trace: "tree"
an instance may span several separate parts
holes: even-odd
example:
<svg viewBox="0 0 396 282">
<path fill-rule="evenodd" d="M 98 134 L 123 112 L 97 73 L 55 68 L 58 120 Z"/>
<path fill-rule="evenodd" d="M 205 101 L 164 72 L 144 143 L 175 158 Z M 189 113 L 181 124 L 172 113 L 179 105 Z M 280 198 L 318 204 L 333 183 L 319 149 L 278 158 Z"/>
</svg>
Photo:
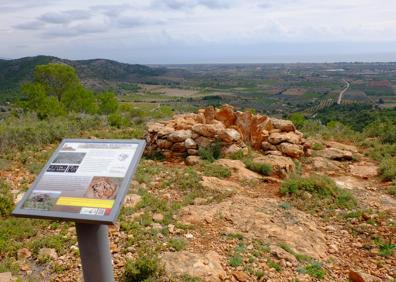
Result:
<svg viewBox="0 0 396 282">
<path fill-rule="evenodd" d="M 22 86 L 22 92 L 26 95 L 27 99 L 24 104 L 24 108 L 28 110 L 36 112 L 38 117 L 42 119 L 49 117 L 54 116 L 64 115 L 66 112 L 63 104 L 58 101 L 55 97 L 50 97 L 46 95 L 44 87 L 39 83 L 28 83 Z"/>
<path fill-rule="evenodd" d="M 116 112 L 118 108 L 118 102 L 116 96 L 111 92 L 104 92 L 98 95 L 99 112 L 103 114 L 111 114 Z"/>
<path fill-rule="evenodd" d="M 62 97 L 67 90 L 81 86 L 79 79 L 74 68 L 68 65 L 64 64 L 54 63 L 49 64 L 36 66 L 34 73 L 34 82 L 42 84 L 45 89 L 46 94 L 49 96 L 55 96 L 59 102 L 62 98 Z"/>
<path fill-rule="evenodd" d="M 63 95 L 61 101 L 64 105 L 68 112 L 73 112 L 93 114 L 97 113 L 98 107 L 95 98 L 94 94 L 80 85 L 78 87 L 72 88 L 67 89 Z"/>
<path fill-rule="evenodd" d="M 289 117 L 289 118 L 293 123 L 296 127 L 300 129 L 303 126 L 305 122 L 305 118 L 303 114 L 301 113 L 295 112 L 297 113 L 292 113 Z"/>
</svg>

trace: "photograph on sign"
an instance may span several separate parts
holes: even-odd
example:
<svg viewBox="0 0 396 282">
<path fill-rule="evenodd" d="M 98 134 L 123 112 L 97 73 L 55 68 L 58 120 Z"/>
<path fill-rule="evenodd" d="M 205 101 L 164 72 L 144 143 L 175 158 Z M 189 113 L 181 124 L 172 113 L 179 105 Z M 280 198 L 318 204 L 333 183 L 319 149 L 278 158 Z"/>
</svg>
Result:
<svg viewBox="0 0 396 282">
<path fill-rule="evenodd" d="M 29 192 L 28 196 L 23 201 L 18 212 L 19 215 L 25 211 L 68 213 L 86 215 L 106 216 L 111 213 L 120 190 L 124 179 L 127 175 L 139 147 L 138 157 L 140 159 L 142 148 L 137 142 L 90 142 L 89 141 L 79 142 L 71 140 L 70 142 L 64 142 L 61 146 L 55 153 Z"/>
</svg>

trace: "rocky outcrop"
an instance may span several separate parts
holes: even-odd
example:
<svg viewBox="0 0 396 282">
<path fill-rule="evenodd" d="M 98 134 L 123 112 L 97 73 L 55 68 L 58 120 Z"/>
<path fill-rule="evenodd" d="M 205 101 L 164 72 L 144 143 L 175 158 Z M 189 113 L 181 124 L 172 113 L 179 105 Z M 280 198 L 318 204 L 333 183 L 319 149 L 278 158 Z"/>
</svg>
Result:
<svg viewBox="0 0 396 282">
<path fill-rule="evenodd" d="M 192 277 L 199 278 L 203 281 L 223 281 L 226 274 L 222 266 L 221 261 L 222 259 L 220 255 L 214 251 L 210 251 L 205 254 L 201 254 L 193 253 L 186 251 L 176 252 L 170 252 L 164 253 L 161 257 L 164 264 L 166 273 L 173 279 L 179 278 L 186 274 Z"/>
<path fill-rule="evenodd" d="M 269 152 L 273 155 L 287 156 L 293 158 L 298 158 L 307 153 L 307 147 L 302 133 L 297 130 L 291 121 L 278 119 L 259 114 L 253 114 L 249 112 L 245 112 L 235 111 L 233 107 L 229 105 L 225 105 L 218 109 L 211 107 L 199 110 L 197 113 L 192 113 L 179 115 L 175 115 L 172 120 L 159 122 L 149 123 L 146 131 L 145 138 L 147 142 L 146 153 L 153 154 L 160 151 L 167 159 L 182 158 L 193 155 L 198 155 L 199 149 L 207 147 L 216 142 L 221 142 L 222 152 L 225 155 L 230 154 L 244 149 L 249 145 L 255 149 L 264 152 Z"/>
</svg>

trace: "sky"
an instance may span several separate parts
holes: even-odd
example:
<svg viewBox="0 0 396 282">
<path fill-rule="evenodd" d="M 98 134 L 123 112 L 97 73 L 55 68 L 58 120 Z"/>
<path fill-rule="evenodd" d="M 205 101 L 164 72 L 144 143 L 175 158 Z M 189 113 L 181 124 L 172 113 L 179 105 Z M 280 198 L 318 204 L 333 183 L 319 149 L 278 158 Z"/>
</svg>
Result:
<svg viewBox="0 0 396 282">
<path fill-rule="evenodd" d="M 396 0 L 205 0 L 132 0 L 128 1 L 76 0 L 0 0 L 0 58 L 17 58 L 41 54 L 73 59 L 105 58 L 130 63 L 153 64 L 226 63 L 320 62 L 347 61 L 396 61 Z"/>
</svg>

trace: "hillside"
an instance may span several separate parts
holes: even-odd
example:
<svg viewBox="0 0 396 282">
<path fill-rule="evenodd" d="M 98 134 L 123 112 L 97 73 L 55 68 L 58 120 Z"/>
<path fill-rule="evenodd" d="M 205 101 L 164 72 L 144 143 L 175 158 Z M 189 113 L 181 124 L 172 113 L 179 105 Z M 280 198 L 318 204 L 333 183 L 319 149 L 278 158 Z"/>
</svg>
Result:
<svg viewBox="0 0 396 282">
<path fill-rule="evenodd" d="M 63 136 L 72 136 L 86 138 L 145 138 L 147 142 L 146 153 L 140 164 L 125 200 L 119 219 L 109 232 L 116 281 L 225 281 L 236 282 L 259 281 L 350 281 L 355 282 L 396 281 L 396 263 L 395 220 L 396 210 L 395 185 L 391 181 L 396 181 L 396 159 L 388 156 L 396 156 L 396 147 L 379 143 L 380 139 L 349 133 L 345 128 L 308 124 L 299 131 L 292 122 L 249 112 L 236 111 L 232 106 L 224 105 L 219 110 L 209 106 L 194 113 L 177 114 L 167 120 L 151 117 L 123 128 L 116 128 L 94 123 L 87 116 L 79 128 L 73 128 L 73 118 L 54 118 L 48 121 L 10 119 L 0 132 L 0 197 L 0 243 L 0 275 L 7 275 L 10 282 L 14 278 L 49 281 L 82 281 L 78 246 L 74 227 L 71 223 L 15 218 L 9 215 L 15 202 L 19 201 Z M 377 156 L 382 150 L 387 150 L 387 158 Z"/>
<path fill-rule="evenodd" d="M 64 63 L 73 66 L 76 70 L 83 84 L 95 90 L 105 90 L 112 87 L 111 82 L 133 82 L 146 81 L 151 77 L 156 77 L 165 72 L 166 70 L 162 68 L 154 68 L 142 65 L 120 63 L 115 61 L 103 59 L 81 60 L 69 60 L 48 56 L 36 56 L 34 57 L 28 57 L 12 60 L 0 60 L 0 101 L 9 99 L 11 100 L 19 96 L 19 87 L 21 83 L 31 79 L 35 67 L 40 64 L 57 63 Z"/>
</svg>

